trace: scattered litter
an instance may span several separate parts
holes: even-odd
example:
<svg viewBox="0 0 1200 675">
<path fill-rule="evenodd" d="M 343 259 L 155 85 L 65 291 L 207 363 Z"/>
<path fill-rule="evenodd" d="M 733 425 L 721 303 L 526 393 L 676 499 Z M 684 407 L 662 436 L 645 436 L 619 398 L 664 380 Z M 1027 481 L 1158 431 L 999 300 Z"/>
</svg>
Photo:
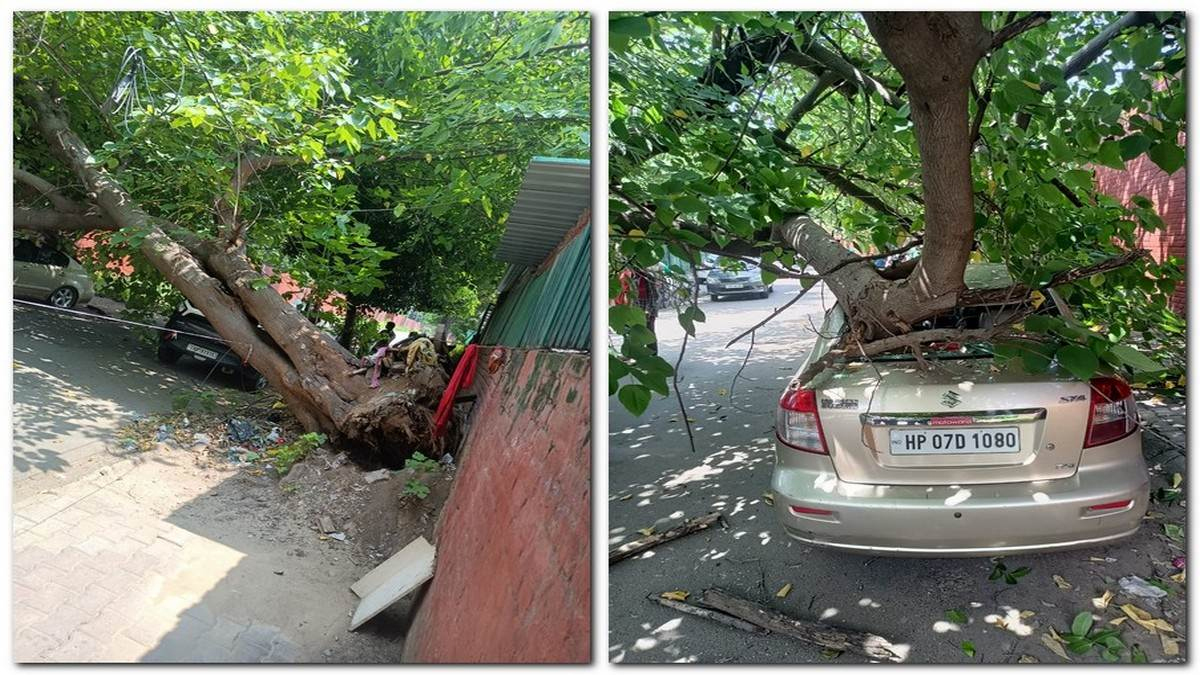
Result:
<svg viewBox="0 0 1200 675">
<path fill-rule="evenodd" d="M 1102 596 L 1092 599 L 1092 603 L 1095 608 L 1101 610 L 1107 609 L 1114 595 L 1111 590 L 1106 590 Z"/>
<path fill-rule="evenodd" d="M 166 424 L 158 426 L 157 431 L 156 440 L 159 442 L 163 442 L 167 440 L 170 436 L 172 430 L 170 425 L 164 425 Z"/>
<path fill-rule="evenodd" d="M 1171 562 L 1172 566 L 1176 569 L 1183 570 L 1186 568 L 1186 556 L 1178 556 L 1173 558 Z"/>
<path fill-rule="evenodd" d="M 211 438 L 208 434 L 196 432 L 192 436 L 192 447 L 196 449 L 207 446 L 211 444 Z"/>
<path fill-rule="evenodd" d="M 1039 663 L 1039 659 L 1030 655 L 1024 654 L 1018 658 L 1018 663 L 1023 664 L 1028 664 Z"/>
<path fill-rule="evenodd" d="M 346 537 L 345 533 L 341 532 L 333 532 L 329 533 L 329 537 L 338 541 L 342 541 L 342 542 L 346 541 Z"/>
<path fill-rule="evenodd" d="M 1172 580 L 1178 583 L 1185 583 L 1186 579 L 1186 570 L 1185 570 L 1169 577 Z"/>
<path fill-rule="evenodd" d="M 257 435 L 255 430 L 252 424 L 245 420 L 236 417 L 230 419 L 227 424 L 229 438 L 237 443 L 244 443 L 249 441 Z"/>
<path fill-rule="evenodd" d="M 1070 590 L 1074 587 L 1061 576 L 1056 574 L 1052 577 L 1055 584 L 1062 590 Z"/>
<path fill-rule="evenodd" d="M 280 576 L 284 575 L 284 570 L 275 570 L 274 573 L 275 574 Z"/>
<path fill-rule="evenodd" d="M 322 533 L 327 534 L 337 531 L 337 528 L 331 518 L 325 514 L 319 517 L 319 528 Z"/>
<path fill-rule="evenodd" d="M 449 453 L 446 453 L 439 459 L 439 463 L 448 469 L 452 470 L 455 468 L 454 459 L 453 455 Z"/>
<path fill-rule="evenodd" d="M 1162 589 L 1150 584 L 1145 580 L 1137 576 L 1128 576 L 1120 578 L 1119 582 L 1121 591 L 1126 594 L 1141 598 L 1156 599 L 1167 596 L 1167 592 Z"/>
<path fill-rule="evenodd" d="M 268 434 L 263 440 L 264 444 L 269 446 L 278 444 L 282 442 L 280 427 L 272 427 L 271 431 Z"/>
<path fill-rule="evenodd" d="M 787 583 L 781 588 L 779 590 L 775 595 L 778 598 L 785 598 L 791 591 L 793 587 L 791 583 Z"/>
<path fill-rule="evenodd" d="M 366 483 L 371 484 L 379 481 L 388 480 L 391 476 L 391 472 L 386 468 L 383 468 L 363 474 L 363 477 Z"/>
</svg>

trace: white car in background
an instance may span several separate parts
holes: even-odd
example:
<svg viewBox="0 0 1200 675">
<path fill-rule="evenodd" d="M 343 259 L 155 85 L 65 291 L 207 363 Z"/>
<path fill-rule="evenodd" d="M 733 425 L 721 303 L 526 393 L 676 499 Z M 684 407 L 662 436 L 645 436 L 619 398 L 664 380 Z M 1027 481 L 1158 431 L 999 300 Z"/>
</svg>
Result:
<svg viewBox="0 0 1200 675">
<path fill-rule="evenodd" d="M 14 296 L 48 303 L 60 308 L 68 309 L 80 304 L 86 305 L 94 296 L 94 284 L 87 270 L 77 261 L 54 248 L 39 245 L 28 239 L 16 237 L 14 241 L 13 290 Z"/>
</svg>

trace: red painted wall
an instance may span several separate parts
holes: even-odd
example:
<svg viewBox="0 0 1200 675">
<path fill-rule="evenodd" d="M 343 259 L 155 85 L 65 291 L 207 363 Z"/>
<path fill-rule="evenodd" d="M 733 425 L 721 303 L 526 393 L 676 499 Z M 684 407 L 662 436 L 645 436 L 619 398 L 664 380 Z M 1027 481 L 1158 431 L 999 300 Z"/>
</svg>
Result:
<svg viewBox="0 0 1200 675">
<path fill-rule="evenodd" d="M 1100 191 L 1113 197 L 1128 205 L 1131 197 L 1139 194 L 1153 201 L 1157 212 L 1164 222 L 1166 228 L 1157 232 L 1141 232 L 1139 238 L 1140 247 L 1150 250 L 1155 259 L 1161 261 L 1167 256 L 1174 256 L 1182 261 L 1186 261 L 1186 168 L 1182 168 L 1170 175 L 1165 174 L 1144 154 L 1127 163 L 1123 171 L 1100 166 L 1096 167 L 1097 185 Z M 1186 284 L 1181 282 L 1172 297 L 1170 306 L 1180 315 L 1186 315 Z M 1184 144 L 1186 139 L 1181 136 L 1180 143 Z"/>
<path fill-rule="evenodd" d="M 487 347 L 481 352 L 473 391 L 478 394 L 455 483 L 437 528 L 437 570 L 406 637 L 405 660 L 411 662 L 458 663 L 499 662 L 524 663 L 590 663 L 591 624 L 590 357 L 586 354 Z M 507 360 L 495 374 L 486 372 L 492 351 L 503 350 Z"/>
</svg>

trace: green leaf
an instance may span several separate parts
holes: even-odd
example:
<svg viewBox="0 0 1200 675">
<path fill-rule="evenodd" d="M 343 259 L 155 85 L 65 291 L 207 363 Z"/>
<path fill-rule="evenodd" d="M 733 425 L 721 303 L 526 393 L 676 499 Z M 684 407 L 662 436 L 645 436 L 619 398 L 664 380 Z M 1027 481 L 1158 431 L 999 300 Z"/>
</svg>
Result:
<svg viewBox="0 0 1200 675">
<path fill-rule="evenodd" d="M 638 384 L 627 384 L 620 389 L 618 396 L 619 400 L 624 407 L 635 416 L 639 416 L 645 412 L 651 400 L 652 395 L 649 389 L 642 385 Z"/>
<path fill-rule="evenodd" d="M 1143 664 L 1148 663 L 1148 659 L 1146 653 L 1136 644 L 1131 647 L 1131 663 Z"/>
<path fill-rule="evenodd" d="M 965 655 L 969 658 L 974 658 L 976 653 L 975 647 L 972 642 L 968 641 L 963 641 L 960 648 Z"/>
<path fill-rule="evenodd" d="M 1124 344 L 1117 344 L 1110 347 L 1109 351 L 1119 359 L 1124 364 L 1130 366 L 1136 372 L 1153 372 L 1163 370 L 1163 366 L 1157 362 L 1131 346 Z"/>
<path fill-rule="evenodd" d="M 1083 381 L 1089 380 L 1095 373 L 1099 366 L 1097 356 L 1088 348 L 1075 344 L 1068 344 L 1059 348 L 1056 354 L 1056 358 L 1061 365 L 1077 378 Z"/>
<path fill-rule="evenodd" d="M 1060 135 L 1056 134 L 1048 137 L 1048 145 L 1052 156 L 1059 161 L 1065 161 L 1073 157 L 1074 153 L 1064 139 Z"/>
<path fill-rule="evenodd" d="M 1180 525 L 1173 523 L 1166 523 L 1163 527 L 1166 536 L 1176 542 L 1182 542 L 1184 539 L 1184 530 Z"/>
<path fill-rule="evenodd" d="M 1126 167 L 1121 155 L 1121 147 L 1119 143 L 1114 141 L 1107 141 L 1102 144 L 1097 152 L 1096 161 L 1104 166 L 1118 170 L 1122 170 Z"/>
<path fill-rule="evenodd" d="M 963 611 L 956 609 L 949 610 L 946 610 L 944 616 L 948 622 L 965 625 L 968 623 L 968 617 Z"/>
<path fill-rule="evenodd" d="M 1094 623 L 1094 619 L 1090 611 L 1084 611 L 1077 614 L 1072 622 L 1071 631 L 1076 636 L 1084 637 L 1088 635 Z"/>
<path fill-rule="evenodd" d="M 1163 39 L 1161 35 L 1151 34 L 1132 48 L 1132 55 L 1134 64 L 1140 68 L 1145 68 L 1153 65 L 1161 56 L 1163 44 Z"/>
<path fill-rule="evenodd" d="M 1151 141 L 1148 137 L 1141 133 L 1137 133 L 1124 137 L 1119 141 L 1119 145 L 1121 153 L 1121 158 L 1126 161 L 1130 160 L 1140 155 L 1150 148 Z"/>
<path fill-rule="evenodd" d="M 650 36 L 652 31 L 652 27 L 648 18 L 642 15 L 624 16 L 609 19 L 609 35 L 619 35 L 628 38 L 645 38 Z"/>
<path fill-rule="evenodd" d="M 616 333 L 624 333 L 627 326 L 634 325 L 646 326 L 646 318 L 642 309 L 630 304 L 624 304 L 622 305 L 614 305 L 609 308 L 609 325 Z"/>
<path fill-rule="evenodd" d="M 1186 161 L 1186 152 L 1172 140 L 1163 140 L 1151 147 L 1148 154 L 1152 161 L 1167 174 L 1171 174 L 1183 167 Z"/>
<path fill-rule="evenodd" d="M 609 354 L 609 396 L 616 394 L 619 388 L 619 381 L 624 377 L 629 374 L 629 368 L 623 361 L 614 354 Z"/>
</svg>

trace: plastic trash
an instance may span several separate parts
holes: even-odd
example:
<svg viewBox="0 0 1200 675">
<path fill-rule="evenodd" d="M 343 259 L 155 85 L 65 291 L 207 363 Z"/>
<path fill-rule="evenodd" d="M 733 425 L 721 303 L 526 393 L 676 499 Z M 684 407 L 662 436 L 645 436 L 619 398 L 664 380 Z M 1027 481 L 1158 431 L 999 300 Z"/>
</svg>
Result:
<svg viewBox="0 0 1200 675">
<path fill-rule="evenodd" d="M 1135 576 L 1128 576 L 1120 578 L 1119 583 L 1121 591 L 1129 595 L 1141 598 L 1156 599 L 1168 596 L 1166 591 L 1150 584 L 1142 578 Z"/>
<path fill-rule="evenodd" d="M 1186 567 L 1186 556 L 1179 556 L 1172 559 L 1171 563 L 1174 568 L 1180 570 L 1184 570 Z"/>
<path fill-rule="evenodd" d="M 171 428 L 170 425 L 164 425 L 166 424 L 158 426 L 157 433 L 156 441 L 161 442 L 165 441 L 168 439 L 171 432 Z"/>
<path fill-rule="evenodd" d="M 253 426 L 248 421 L 238 418 L 231 418 L 227 425 L 230 439 L 238 443 L 244 443 L 253 439 L 257 434 Z"/>
</svg>

